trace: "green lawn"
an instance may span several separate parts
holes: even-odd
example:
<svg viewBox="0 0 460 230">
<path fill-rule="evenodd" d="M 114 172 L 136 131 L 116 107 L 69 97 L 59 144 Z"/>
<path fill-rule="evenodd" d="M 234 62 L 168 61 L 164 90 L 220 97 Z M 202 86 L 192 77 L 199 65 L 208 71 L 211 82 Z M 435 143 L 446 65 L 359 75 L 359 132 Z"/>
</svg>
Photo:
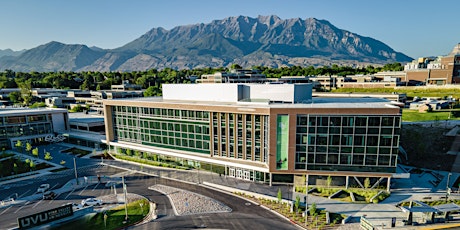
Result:
<svg viewBox="0 0 460 230">
<path fill-rule="evenodd" d="M 135 223 L 143 219 L 149 212 L 150 207 L 149 203 L 146 199 L 142 199 L 128 204 L 128 209 L 129 223 L 123 223 L 125 219 L 125 206 L 121 205 L 107 211 L 107 215 L 106 226 L 104 220 L 104 213 L 99 213 L 95 215 L 90 218 L 83 218 L 58 227 L 53 229 L 66 230 L 76 229 L 95 230 L 103 230 L 101 229 L 109 230 L 122 229 Z"/>
<path fill-rule="evenodd" d="M 44 163 L 34 164 L 32 168 L 29 163 L 24 160 L 24 161 L 15 157 L 10 157 L 12 158 L 5 159 L 1 161 L 0 162 L 0 178 L 5 177 L 7 177 L 13 175 L 19 175 L 23 173 L 26 173 L 43 169 L 51 167 L 51 165 Z"/>
<path fill-rule="evenodd" d="M 454 98 L 460 98 L 460 88 L 437 88 L 427 89 L 423 87 L 398 87 L 394 88 L 342 88 L 330 91 L 332 92 L 357 93 L 394 93 L 392 92 L 401 93 L 406 93 L 407 97 L 411 98 L 415 96 L 422 97 L 443 98 L 447 96 L 451 96 Z"/>
<path fill-rule="evenodd" d="M 454 111 L 458 113 L 459 109 L 454 109 L 452 114 L 450 110 L 437 111 L 429 112 L 423 112 L 421 113 L 416 110 L 403 109 L 402 118 L 403 121 L 415 122 L 418 121 L 437 121 L 456 120 L 460 120 L 460 118 L 458 117 L 454 117 Z"/>
<path fill-rule="evenodd" d="M 69 149 L 62 152 L 69 153 L 73 154 L 79 157 L 81 157 L 86 155 L 92 152 L 76 148 L 72 148 L 70 149 Z"/>
</svg>

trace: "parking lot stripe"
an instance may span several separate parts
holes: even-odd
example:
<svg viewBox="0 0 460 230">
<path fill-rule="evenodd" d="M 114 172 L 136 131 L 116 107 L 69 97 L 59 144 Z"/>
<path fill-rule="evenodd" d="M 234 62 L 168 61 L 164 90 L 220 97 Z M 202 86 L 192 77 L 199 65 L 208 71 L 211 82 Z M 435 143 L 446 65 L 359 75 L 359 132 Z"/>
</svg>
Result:
<svg viewBox="0 0 460 230">
<path fill-rule="evenodd" d="M 61 194 L 62 193 L 60 193 L 56 194 L 56 195 L 50 202 L 50 204 L 54 202 L 53 201 L 57 199 Z"/>
<path fill-rule="evenodd" d="M 94 188 L 92 190 L 93 192 L 96 188 L 100 183 L 99 181 Z"/>
<path fill-rule="evenodd" d="M 72 194 L 75 190 L 75 187 L 70 193 L 69 191 L 68 195 L 64 198 L 66 201 L 70 194 Z"/>
<path fill-rule="evenodd" d="M 57 183 L 52 187 L 51 186 L 50 190 L 54 189 L 55 187 L 59 185 L 59 183 Z"/>
<path fill-rule="evenodd" d="M 1 216 L 3 214 L 8 210 L 13 206 L 9 206 L 9 207 L 5 209 L 5 210 L 0 213 Z"/>
<path fill-rule="evenodd" d="M 86 186 L 85 186 L 79 194 L 80 195 L 87 189 L 88 185 Z"/>
<path fill-rule="evenodd" d="M 16 213 L 30 203 L 30 201 L 27 201 L 24 205 L 17 209 L 14 213 Z"/>
<path fill-rule="evenodd" d="M 18 198 L 22 197 L 30 191 L 32 190 L 30 189 L 28 190 L 19 196 L 18 197 Z"/>
<path fill-rule="evenodd" d="M 42 199 L 38 201 L 32 208 L 34 208 L 44 200 Z"/>
</svg>

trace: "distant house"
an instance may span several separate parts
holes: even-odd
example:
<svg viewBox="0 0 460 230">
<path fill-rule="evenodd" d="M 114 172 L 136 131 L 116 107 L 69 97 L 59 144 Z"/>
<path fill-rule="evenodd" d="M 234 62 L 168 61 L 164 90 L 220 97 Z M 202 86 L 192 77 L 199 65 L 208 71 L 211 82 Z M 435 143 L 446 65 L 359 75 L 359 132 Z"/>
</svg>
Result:
<svg viewBox="0 0 460 230">
<path fill-rule="evenodd" d="M 425 99 L 427 100 L 419 101 L 418 101 L 410 103 L 409 109 L 414 110 L 420 110 L 424 111 L 429 110 L 438 110 L 446 108 L 450 107 L 449 106 L 449 102 L 444 100 L 437 100 Z"/>
</svg>

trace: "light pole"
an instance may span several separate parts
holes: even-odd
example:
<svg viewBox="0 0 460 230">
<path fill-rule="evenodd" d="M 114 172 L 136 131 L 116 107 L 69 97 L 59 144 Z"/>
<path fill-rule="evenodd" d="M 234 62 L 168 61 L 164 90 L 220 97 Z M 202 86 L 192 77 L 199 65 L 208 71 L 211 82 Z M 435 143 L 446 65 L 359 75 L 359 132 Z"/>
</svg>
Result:
<svg viewBox="0 0 460 230">
<path fill-rule="evenodd" d="M 128 218 L 127 203 L 127 190 L 124 178 L 124 176 L 122 176 L 122 180 L 124 195 L 125 211 L 125 222 L 128 222 Z"/>
<path fill-rule="evenodd" d="M 74 157 L 73 161 L 74 159 L 74 170 L 76 182 L 77 185 L 79 185 L 78 178 L 77 170 L 76 165 L 76 158 Z"/>
<path fill-rule="evenodd" d="M 306 186 L 305 193 L 306 194 L 305 201 L 305 207 L 306 205 L 305 212 L 305 225 L 307 225 L 308 221 L 308 182 L 309 184 L 308 179 L 308 175 L 305 175 L 306 183 L 305 181 Z"/>
<path fill-rule="evenodd" d="M 450 190 L 449 186 L 450 180 L 450 176 L 453 174 L 450 172 L 449 171 L 448 175 L 446 187 L 446 194 L 445 199 L 446 203 L 448 200 L 448 196 L 450 192 L 449 190 Z"/>
</svg>

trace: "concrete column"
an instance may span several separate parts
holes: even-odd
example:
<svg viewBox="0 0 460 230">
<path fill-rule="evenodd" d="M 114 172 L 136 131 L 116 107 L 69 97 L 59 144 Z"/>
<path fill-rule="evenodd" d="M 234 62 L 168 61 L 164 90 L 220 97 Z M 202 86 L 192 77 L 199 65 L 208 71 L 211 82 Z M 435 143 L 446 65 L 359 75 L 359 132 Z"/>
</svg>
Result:
<svg viewBox="0 0 460 230">
<path fill-rule="evenodd" d="M 269 173 L 269 185 L 271 188 L 272 184 L 272 173 Z"/>
<path fill-rule="evenodd" d="M 390 192 L 391 182 L 391 177 L 388 177 L 387 184 L 387 192 Z"/>
<path fill-rule="evenodd" d="M 346 183 L 345 186 L 347 190 L 349 187 L 349 177 L 347 174 L 346 179 Z"/>
</svg>

